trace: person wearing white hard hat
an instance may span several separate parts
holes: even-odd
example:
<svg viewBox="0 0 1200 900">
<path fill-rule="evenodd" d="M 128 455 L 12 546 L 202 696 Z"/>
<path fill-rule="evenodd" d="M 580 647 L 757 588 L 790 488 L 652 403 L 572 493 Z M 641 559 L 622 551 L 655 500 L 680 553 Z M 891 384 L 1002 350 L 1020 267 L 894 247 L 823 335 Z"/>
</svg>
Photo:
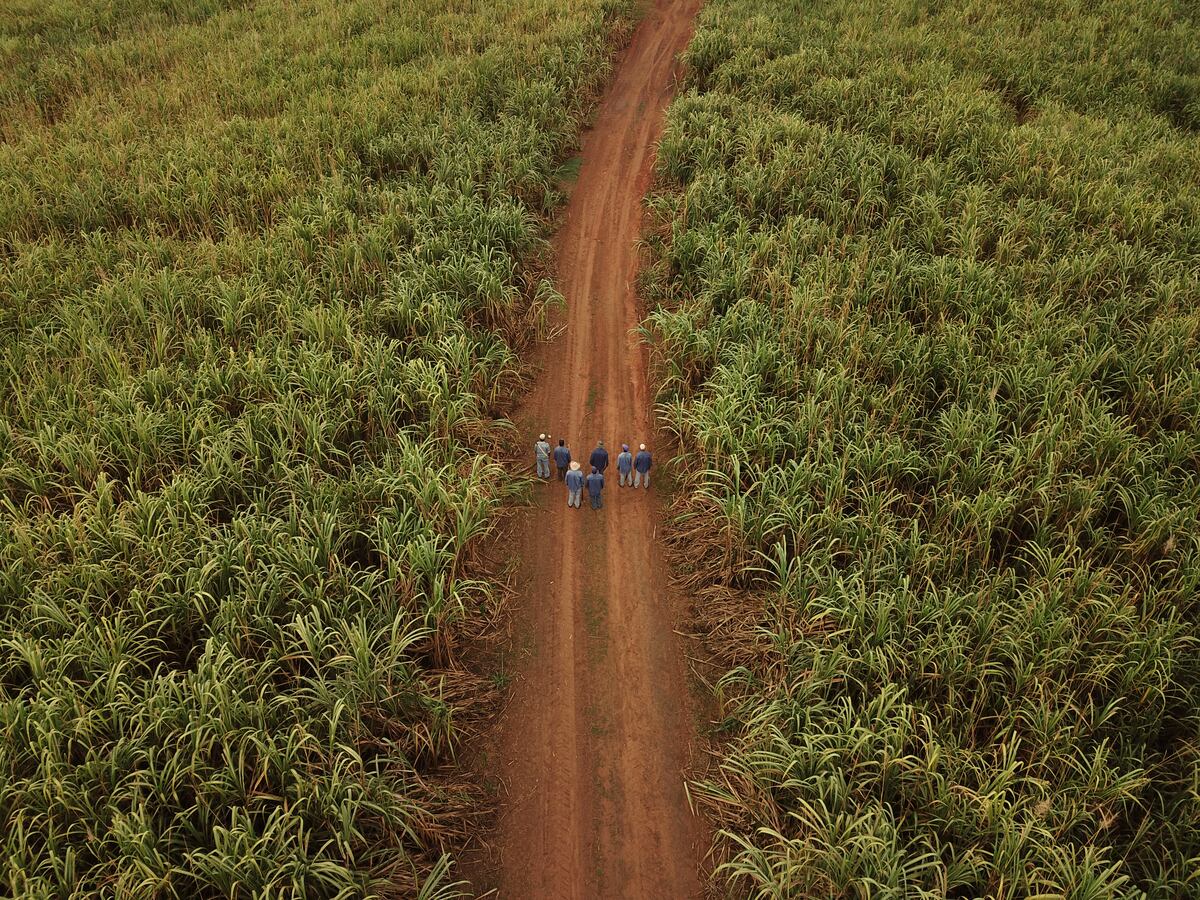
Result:
<svg viewBox="0 0 1200 900">
<path fill-rule="evenodd" d="M 650 487 L 650 472 L 652 465 L 652 460 L 651 453 L 646 449 L 646 445 L 643 443 L 639 445 L 639 451 L 634 461 L 634 488 L 640 487 L 643 481 L 646 489 Z"/>
<path fill-rule="evenodd" d="M 568 493 L 568 507 L 580 508 L 582 491 L 584 484 L 584 477 L 580 465 L 577 461 L 572 461 L 569 465 L 569 470 L 564 477 Z"/>
<path fill-rule="evenodd" d="M 550 446 L 547 440 L 547 434 L 541 434 L 535 445 L 535 457 L 536 461 L 537 477 L 546 480 L 550 480 Z"/>
</svg>

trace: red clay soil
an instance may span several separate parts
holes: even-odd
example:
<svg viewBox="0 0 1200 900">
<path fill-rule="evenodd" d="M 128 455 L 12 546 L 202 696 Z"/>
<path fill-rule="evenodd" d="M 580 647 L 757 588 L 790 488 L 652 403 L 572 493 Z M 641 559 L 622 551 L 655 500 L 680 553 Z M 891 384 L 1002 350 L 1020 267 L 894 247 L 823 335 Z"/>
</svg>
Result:
<svg viewBox="0 0 1200 900">
<path fill-rule="evenodd" d="M 515 618 L 515 688 L 492 769 L 505 786 L 499 821 L 497 891 L 501 898 L 683 898 L 701 895 L 701 864 L 708 844 L 706 830 L 685 802 L 684 775 L 696 732 L 681 641 L 674 630 L 682 615 L 669 590 L 657 528 L 662 516 L 655 492 L 618 487 L 615 462 L 621 443 L 650 442 L 656 431 L 644 348 L 632 332 L 639 320 L 635 283 L 643 202 L 675 75 L 676 58 L 691 37 L 699 0 L 656 0 L 635 32 L 582 146 L 582 166 L 557 241 L 559 285 L 568 302 L 564 333 L 545 350 L 545 370 L 518 419 L 533 433 L 523 435 L 532 468 L 532 445 L 540 431 L 566 438 L 575 458 L 584 463 L 599 438 L 611 452 L 602 511 L 592 511 L 585 490 L 582 509 L 568 509 L 563 484 L 535 485 L 536 505 L 523 519 L 521 598 Z"/>
</svg>

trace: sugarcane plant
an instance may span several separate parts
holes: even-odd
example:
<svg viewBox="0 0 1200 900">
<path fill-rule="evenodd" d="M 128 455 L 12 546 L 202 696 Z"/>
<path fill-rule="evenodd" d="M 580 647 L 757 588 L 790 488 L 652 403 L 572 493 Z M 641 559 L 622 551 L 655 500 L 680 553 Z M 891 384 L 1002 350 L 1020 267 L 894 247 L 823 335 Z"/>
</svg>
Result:
<svg viewBox="0 0 1200 900">
<path fill-rule="evenodd" d="M 510 429 L 504 418 L 523 373 L 518 355 L 558 298 L 544 274 L 548 215 L 561 200 L 555 182 L 634 10 L 627 0 L 469 3 L 306 0 L 93 3 L 57 0 L 0 9 L 0 858 L 0 895 L 26 897 L 453 897 L 463 892 L 453 857 L 480 819 L 480 787 L 458 767 L 463 746 L 488 708 L 492 680 L 463 667 L 464 637 L 493 629 L 500 596 L 480 548 L 521 482 L 501 467 Z"/>
<path fill-rule="evenodd" d="M 715 885 L 733 897 L 1180 897 L 1200 894 L 1200 73 L 1195 64 L 1200 23 L 1184 4 L 1127 2 L 971 4 L 714 0 L 705 4 L 659 154 L 644 284 L 652 309 L 642 329 L 654 355 L 660 415 L 683 447 L 671 537 L 722 675 L 710 681 L 720 703 L 711 766 L 689 789 L 716 826 Z"/>
</svg>

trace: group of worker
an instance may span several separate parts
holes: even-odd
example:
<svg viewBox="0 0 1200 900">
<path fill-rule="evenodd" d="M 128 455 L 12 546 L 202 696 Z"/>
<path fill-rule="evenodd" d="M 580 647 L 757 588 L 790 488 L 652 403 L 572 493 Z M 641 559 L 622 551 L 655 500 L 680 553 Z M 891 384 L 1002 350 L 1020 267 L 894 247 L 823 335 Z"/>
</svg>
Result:
<svg viewBox="0 0 1200 900">
<path fill-rule="evenodd" d="M 551 479 L 551 458 L 556 466 L 559 481 L 566 483 L 568 506 L 580 508 L 583 490 L 586 486 L 592 509 L 602 509 L 602 497 L 605 481 L 604 473 L 609 464 L 609 454 L 601 439 L 589 457 L 590 473 L 585 476 L 578 461 L 573 461 L 570 450 L 562 438 L 552 450 L 546 434 L 541 434 L 535 445 L 535 459 L 538 478 L 547 481 Z M 619 486 L 642 487 L 649 488 L 652 457 L 643 442 L 635 456 L 627 444 L 622 444 L 622 450 L 615 461 L 619 478 Z"/>
</svg>

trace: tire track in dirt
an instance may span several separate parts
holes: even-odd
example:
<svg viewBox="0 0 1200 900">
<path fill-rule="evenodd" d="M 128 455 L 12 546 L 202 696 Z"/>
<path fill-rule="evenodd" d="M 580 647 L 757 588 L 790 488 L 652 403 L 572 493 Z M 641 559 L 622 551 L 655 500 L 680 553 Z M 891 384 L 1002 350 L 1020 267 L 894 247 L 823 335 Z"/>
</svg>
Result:
<svg viewBox="0 0 1200 900">
<path fill-rule="evenodd" d="M 530 447 L 538 431 L 565 438 L 582 463 L 600 438 L 613 457 L 602 509 L 568 510 L 563 485 L 536 486 L 537 505 L 523 520 L 521 600 L 515 619 L 521 657 L 513 664 L 518 683 L 503 726 L 496 771 L 507 789 L 499 823 L 497 888 L 501 898 L 681 898 L 699 895 L 707 834 L 687 806 L 682 780 L 695 732 L 681 642 L 674 630 L 680 614 L 670 594 L 656 527 L 662 516 L 655 493 L 618 487 L 614 461 L 621 443 L 651 442 L 656 429 L 646 374 L 647 353 L 632 332 L 639 320 L 635 291 L 642 206 L 674 79 L 675 60 L 690 38 L 699 0 L 655 0 L 636 30 L 582 145 L 582 166 L 556 243 L 560 286 L 567 300 L 566 333 L 546 349 L 544 374 L 521 414 L 522 438 Z"/>
</svg>

